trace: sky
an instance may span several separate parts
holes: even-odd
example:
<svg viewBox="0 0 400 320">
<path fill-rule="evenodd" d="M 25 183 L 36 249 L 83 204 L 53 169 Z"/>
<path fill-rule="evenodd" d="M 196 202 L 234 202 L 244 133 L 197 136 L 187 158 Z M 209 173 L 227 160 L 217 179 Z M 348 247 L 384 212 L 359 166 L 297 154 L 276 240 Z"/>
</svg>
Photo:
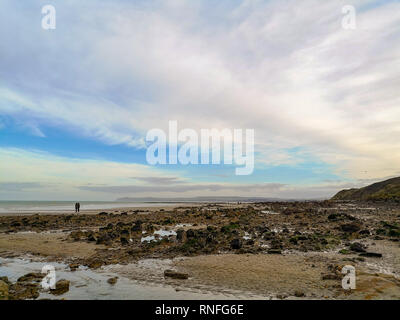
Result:
<svg viewBox="0 0 400 320">
<path fill-rule="evenodd" d="M 344 188 L 359 187 L 400 174 L 400 1 L 242 0 L 210 0 L 192 1 L 174 0 L 32 1 L 0 0 L 0 200 L 112 200 L 122 197 L 169 197 L 224 196 L 299 198 L 327 198 Z M 253 174 L 241 176 L 235 175 L 235 165 L 150 165 L 146 160 L 146 133 L 157 127 L 167 132 L 170 120 L 177 120 L 179 130 L 189 127 L 199 133 L 201 129 L 253 129 L 255 133 L 255 160 Z M 49 4 L 56 8 L 56 29 L 42 29 L 42 7 Z M 356 10 L 356 28 L 342 28 L 343 5 L 352 5 Z"/>
</svg>

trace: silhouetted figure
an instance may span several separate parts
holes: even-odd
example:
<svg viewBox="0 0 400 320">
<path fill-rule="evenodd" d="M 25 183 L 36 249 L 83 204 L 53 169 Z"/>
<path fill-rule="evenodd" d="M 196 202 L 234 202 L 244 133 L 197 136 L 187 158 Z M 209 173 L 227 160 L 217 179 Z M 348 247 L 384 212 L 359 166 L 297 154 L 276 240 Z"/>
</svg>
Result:
<svg viewBox="0 0 400 320">
<path fill-rule="evenodd" d="M 75 203 L 75 212 L 78 213 L 80 212 L 80 203 Z"/>
</svg>

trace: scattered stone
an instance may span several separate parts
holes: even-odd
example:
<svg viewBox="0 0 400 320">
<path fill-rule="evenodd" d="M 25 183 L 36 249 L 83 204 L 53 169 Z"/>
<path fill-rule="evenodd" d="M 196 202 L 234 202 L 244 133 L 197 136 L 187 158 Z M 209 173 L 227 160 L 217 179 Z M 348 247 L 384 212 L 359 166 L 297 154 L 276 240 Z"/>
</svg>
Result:
<svg viewBox="0 0 400 320">
<path fill-rule="evenodd" d="M 304 297 L 305 295 L 305 293 L 304 292 L 300 290 L 296 290 L 294 293 L 295 297 Z"/>
<path fill-rule="evenodd" d="M 279 249 L 270 249 L 266 252 L 268 252 L 268 254 L 282 254 L 282 251 Z"/>
<path fill-rule="evenodd" d="M 18 282 L 8 287 L 10 288 L 9 289 L 9 300 L 21 300 L 32 299 L 36 299 L 39 297 L 38 284 L 29 283 L 23 282 Z"/>
<path fill-rule="evenodd" d="M 186 240 L 186 235 L 185 230 L 181 229 L 180 229 L 176 231 L 178 232 L 177 233 L 176 237 L 178 241 L 183 242 Z"/>
<path fill-rule="evenodd" d="M 362 243 L 355 242 L 350 245 L 350 249 L 353 251 L 361 253 L 364 252 L 366 252 L 364 245 L 360 244 Z"/>
<path fill-rule="evenodd" d="M 360 225 L 359 225 L 355 223 L 348 223 L 350 224 L 345 224 L 341 225 L 341 230 L 348 233 L 353 233 L 359 231 L 361 229 Z"/>
<path fill-rule="evenodd" d="M 341 280 L 342 278 L 339 274 L 331 273 L 325 273 L 327 274 L 322 274 L 322 280 Z"/>
<path fill-rule="evenodd" d="M 29 273 L 25 275 L 18 278 L 17 282 L 30 282 L 34 281 L 35 282 L 39 282 L 43 279 L 45 275 L 40 273 Z"/>
<path fill-rule="evenodd" d="M 164 273 L 164 277 L 169 277 L 175 279 L 188 279 L 188 274 L 184 273 L 180 273 L 173 270 L 165 270 Z"/>
<path fill-rule="evenodd" d="M 9 284 L 1 280 L 0 281 L 0 300 L 8 300 L 9 296 Z"/>
<path fill-rule="evenodd" d="M 103 234 L 99 236 L 96 242 L 96 244 L 103 244 L 107 245 L 111 244 L 111 240 L 112 240 L 110 236 L 107 234 Z"/>
<path fill-rule="evenodd" d="M 230 245 L 231 247 L 231 249 L 235 249 L 236 250 L 241 248 L 242 246 L 241 240 L 237 238 L 232 240 Z"/>
<path fill-rule="evenodd" d="M 382 254 L 381 253 L 367 252 L 363 252 L 365 253 L 360 253 L 359 256 L 364 257 L 368 257 L 381 258 L 382 256 Z"/>
<path fill-rule="evenodd" d="M 100 268 L 102 265 L 103 264 L 101 260 L 93 260 L 91 261 L 87 264 L 89 268 L 94 269 Z"/>
<path fill-rule="evenodd" d="M 107 281 L 109 284 L 114 285 L 117 283 L 118 279 L 118 277 L 111 277 L 113 278 L 109 278 Z"/>
<path fill-rule="evenodd" d="M 50 293 L 56 295 L 61 295 L 69 291 L 70 281 L 63 279 L 56 282 L 56 288 L 50 290 Z"/>
<path fill-rule="evenodd" d="M 76 271 L 79 267 L 80 266 L 79 263 L 72 263 L 70 264 L 69 265 L 70 271 Z"/>
</svg>

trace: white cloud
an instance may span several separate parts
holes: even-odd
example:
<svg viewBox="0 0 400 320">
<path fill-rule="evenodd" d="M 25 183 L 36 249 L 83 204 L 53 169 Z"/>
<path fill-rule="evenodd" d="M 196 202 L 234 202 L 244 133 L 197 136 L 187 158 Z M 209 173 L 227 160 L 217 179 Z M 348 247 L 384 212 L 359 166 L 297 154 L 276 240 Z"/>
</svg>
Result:
<svg viewBox="0 0 400 320">
<path fill-rule="evenodd" d="M 168 120 L 176 119 L 182 128 L 255 128 L 257 151 L 264 155 L 260 162 L 272 164 L 297 162 L 284 149 L 302 146 L 315 158 L 337 166 L 337 172 L 350 178 L 377 178 L 392 175 L 397 170 L 400 159 L 400 102 L 397 64 L 400 51 L 400 3 L 392 2 L 366 10 L 359 9 L 369 2 L 352 1 L 358 9 L 356 30 L 342 30 L 341 23 L 343 1 L 274 1 L 245 1 L 235 8 L 227 4 L 214 7 L 212 14 L 206 14 L 210 2 L 168 1 L 137 5 L 89 2 L 83 9 L 78 1 L 56 4 L 65 20 L 59 20 L 56 33 L 45 36 L 42 30 L 34 31 L 25 30 L 25 34 L 1 34 L 7 43 L 2 53 L 3 71 L 14 75 L 9 84 L 1 80 L 0 111 L 18 118 L 20 114 L 28 112 L 37 121 L 47 121 L 79 130 L 84 135 L 96 137 L 109 144 L 123 143 L 138 147 L 143 146 L 142 138 L 147 130 L 157 127 L 167 130 Z M 12 1 L 8 1 L 4 24 L 21 17 Z M 27 56 L 37 57 L 30 73 Z M 85 19 L 78 21 L 71 18 L 77 15 Z M 23 48 L 24 56 L 17 52 Z"/>
</svg>

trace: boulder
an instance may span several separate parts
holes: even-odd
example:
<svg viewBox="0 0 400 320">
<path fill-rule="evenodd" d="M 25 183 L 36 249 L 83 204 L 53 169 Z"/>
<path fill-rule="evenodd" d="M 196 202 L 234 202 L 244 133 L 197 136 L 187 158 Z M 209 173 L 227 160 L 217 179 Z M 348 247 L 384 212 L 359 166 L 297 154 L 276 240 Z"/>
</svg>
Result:
<svg viewBox="0 0 400 320">
<path fill-rule="evenodd" d="M 164 273 L 164 277 L 169 277 L 175 279 L 188 279 L 188 274 L 184 273 L 180 273 L 173 270 L 165 270 Z"/>
<path fill-rule="evenodd" d="M 176 237 L 179 242 L 184 242 L 186 239 L 186 234 L 185 230 L 181 229 L 177 230 L 177 234 Z"/>
<path fill-rule="evenodd" d="M 17 282 L 39 282 L 44 278 L 44 274 L 38 273 L 29 273 L 25 275 L 18 278 Z"/>
<path fill-rule="evenodd" d="M 368 257 L 381 258 L 382 256 L 382 254 L 381 253 L 367 252 L 363 252 L 365 253 L 360 253 L 359 256 L 364 257 Z"/>
<path fill-rule="evenodd" d="M 71 271 L 76 271 L 79 267 L 79 263 L 72 263 L 68 265 L 70 266 L 69 267 Z"/>
<path fill-rule="evenodd" d="M 105 234 L 101 234 L 97 239 L 96 244 L 106 244 L 106 245 L 111 243 L 111 238 L 106 232 Z"/>
<path fill-rule="evenodd" d="M 340 275 L 335 273 L 325 273 L 327 274 L 322 274 L 322 280 L 341 280 L 343 276 Z"/>
<path fill-rule="evenodd" d="M 8 300 L 9 296 L 9 285 L 5 282 L 1 280 L 0 281 L 0 300 Z"/>
<path fill-rule="evenodd" d="M 128 245 L 129 243 L 129 238 L 126 236 L 121 236 L 120 239 L 120 241 L 122 245 Z"/>
<path fill-rule="evenodd" d="M 195 230 L 191 229 L 189 229 L 188 231 L 187 229 L 186 236 L 188 238 L 193 238 L 197 235 L 196 234 Z"/>
<path fill-rule="evenodd" d="M 349 233 L 353 233 L 359 231 L 361 229 L 360 225 L 359 225 L 355 223 L 348 223 L 350 224 L 345 224 L 341 225 L 341 230 L 344 232 Z"/>
<path fill-rule="evenodd" d="M 9 289 L 9 300 L 13 300 L 37 299 L 39 297 L 38 284 L 29 283 L 23 282 L 18 282 L 8 287 L 10 288 Z"/>
<path fill-rule="evenodd" d="M 305 293 L 301 290 L 297 290 L 294 292 L 294 296 L 297 297 L 304 297 L 305 295 Z"/>
<path fill-rule="evenodd" d="M 279 249 L 270 249 L 266 252 L 268 252 L 268 254 L 282 254 L 282 251 Z"/>
<path fill-rule="evenodd" d="M 62 279 L 56 282 L 56 288 L 50 290 L 50 293 L 56 295 L 61 295 L 69 291 L 70 281 L 63 279 Z"/>
<path fill-rule="evenodd" d="M 96 269 L 101 267 L 103 264 L 101 260 L 95 260 L 97 259 L 93 260 L 92 260 L 87 263 L 87 266 L 92 269 Z"/>
<path fill-rule="evenodd" d="M 350 245 L 350 249 L 353 251 L 363 253 L 361 252 L 366 252 L 364 245 L 360 244 L 362 243 L 355 242 Z"/>
<path fill-rule="evenodd" d="M 117 283 L 118 279 L 118 277 L 113 277 L 111 278 L 110 278 L 106 281 L 110 284 L 113 285 Z"/>
<path fill-rule="evenodd" d="M 142 231 L 142 223 L 139 221 L 138 221 L 132 226 L 131 231 L 134 232 L 138 232 Z"/>
<path fill-rule="evenodd" d="M 231 248 L 231 249 L 235 249 L 236 250 L 241 248 L 242 247 L 242 243 L 240 239 L 238 238 L 234 239 L 233 239 L 230 244 Z"/>
</svg>

